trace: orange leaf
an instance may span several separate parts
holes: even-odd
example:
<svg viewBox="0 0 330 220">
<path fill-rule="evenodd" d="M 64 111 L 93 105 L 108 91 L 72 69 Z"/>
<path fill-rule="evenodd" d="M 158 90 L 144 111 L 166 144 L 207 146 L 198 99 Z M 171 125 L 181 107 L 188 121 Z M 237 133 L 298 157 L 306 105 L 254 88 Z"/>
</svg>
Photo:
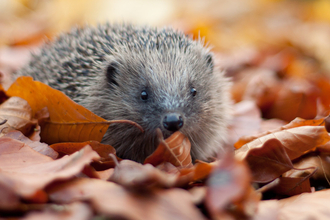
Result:
<svg viewBox="0 0 330 220">
<path fill-rule="evenodd" d="M 178 131 L 174 133 L 168 138 L 164 141 L 161 131 L 157 128 L 157 133 L 159 140 L 159 145 L 155 152 L 145 159 L 144 164 L 149 163 L 155 166 L 163 162 L 169 162 L 178 167 L 192 167 L 192 161 L 190 153 L 191 145 L 189 139 L 180 132 Z"/>
<path fill-rule="evenodd" d="M 111 158 L 110 154 L 114 154 L 115 156 L 116 152 L 115 149 L 110 145 L 102 144 L 96 141 L 85 141 L 87 142 L 72 143 L 74 142 L 68 143 L 59 143 L 49 146 L 61 155 L 65 154 L 63 155 L 71 154 L 82 149 L 83 148 L 87 145 L 91 146 L 92 149 L 98 153 L 101 158 L 98 160 L 93 162 L 92 165 L 95 169 L 100 170 L 108 169 L 111 168 L 115 167 L 115 164 L 112 157 Z M 117 160 L 122 160 L 119 158 L 117 158 Z"/>
<path fill-rule="evenodd" d="M 236 157 L 240 158 L 242 159 L 246 157 L 250 149 L 257 148 L 261 148 L 266 141 L 274 138 L 279 140 L 284 147 L 285 150 L 290 159 L 292 160 L 315 149 L 317 147 L 323 145 L 329 141 L 330 137 L 327 132 L 324 126 L 302 126 L 276 132 L 263 136 L 252 141 L 242 146 L 240 149 L 236 150 Z"/>
<path fill-rule="evenodd" d="M 213 163 L 208 163 L 201 161 L 196 161 L 196 162 L 194 166 L 194 176 L 193 181 L 202 180 L 208 177 L 210 174 L 213 168 L 217 166 L 219 162 L 220 161 L 211 162 Z"/>
<path fill-rule="evenodd" d="M 69 179 L 81 172 L 85 166 L 89 164 L 92 160 L 96 160 L 100 157 L 88 145 L 80 151 L 68 156 L 55 160 L 54 160 L 47 156 L 40 154 L 22 142 L 12 139 L 3 136 L 0 140 L 0 180 L 12 183 L 8 186 L 14 192 L 22 198 L 27 199 L 32 199 L 33 201 L 44 198 L 39 196 L 43 194 L 38 194 L 38 191 L 43 190 L 49 184 L 57 180 L 64 180 Z"/>
<path fill-rule="evenodd" d="M 18 96 L 28 101 L 32 109 L 34 114 L 46 106 L 49 112 L 50 118 L 42 128 L 41 137 L 43 141 L 49 144 L 60 142 L 78 142 L 92 140 L 101 141 L 104 134 L 107 130 L 110 123 L 81 106 L 77 104 L 61 92 L 50 87 L 40 82 L 32 80 L 32 77 L 20 77 L 10 87 L 7 92 L 7 96 Z"/>
<path fill-rule="evenodd" d="M 28 138 L 25 136 L 19 131 L 15 131 L 17 130 L 10 132 L 3 136 L 5 137 L 14 139 L 22 142 L 26 144 L 34 150 L 44 155 L 51 157 L 52 159 L 56 159 L 58 157 L 58 153 L 48 146 L 47 144 L 39 142 L 40 141 L 33 141 Z"/>
<path fill-rule="evenodd" d="M 256 139 L 279 131 L 286 130 L 292 128 L 304 126 L 320 126 L 325 124 L 325 120 L 328 118 L 324 118 L 312 120 L 307 120 L 297 117 L 289 123 L 277 129 L 271 131 L 267 131 L 253 136 L 248 136 L 240 138 L 234 145 L 236 149 L 238 149 L 244 145 Z"/>
<path fill-rule="evenodd" d="M 156 168 L 150 164 L 145 164 L 143 165 L 139 163 L 129 160 L 122 160 L 114 169 L 113 173 L 109 180 L 130 189 L 146 189 L 158 187 L 167 187 L 165 188 L 173 187 L 176 182 L 178 178 L 178 173 L 172 174 L 174 173 L 167 173 L 160 170 Z"/>
<path fill-rule="evenodd" d="M 317 87 L 313 85 L 308 81 L 303 79 L 290 78 L 283 81 L 281 88 L 278 93 L 278 96 L 273 105 L 264 115 L 267 118 L 278 118 L 287 121 L 292 121 L 296 116 L 309 119 L 316 117 L 317 109 L 316 101 L 319 95 L 319 92 Z"/>
<path fill-rule="evenodd" d="M 12 130 L 17 130 L 21 131 L 24 135 L 29 135 L 29 133 L 34 129 L 32 128 L 36 126 L 38 120 L 32 119 L 32 110 L 30 106 L 27 101 L 21 98 L 17 97 L 12 97 L 0 105 L 0 122 L 7 122 L 5 123 L 0 125 L 1 135 L 8 132 Z"/>
<path fill-rule="evenodd" d="M 114 148 L 110 145 L 102 144 L 96 141 L 85 141 L 87 142 L 73 143 L 59 143 L 51 145 L 49 146 L 53 149 L 58 152 L 65 154 L 71 154 L 82 149 L 83 148 L 87 145 L 90 145 L 93 150 L 97 152 L 102 159 L 103 160 L 110 158 L 109 154 L 115 154 L 116 152 Z"/>
<path fill-rule="evenodd" d="M 257 206 L 256 204 L 260 198 L 256 194 L 251 188 L 250 183 L 251 178 L 249 169 L 248 168 L 244 161 L 240 161 L 234 158 L 231 153 L 226 153 L 223 157 L 219 162 L 217 166 L 215 166 L 207 182 L 208 187 L 206 196 L 205 201 L 206 205 L 212 216 L 218 216 L 225 212 L 230 204 L 234 204 L 234 214 L 239 214 L 250 215 L 251 207 Z M 256 210 L 253 207 L 253 212 Z"/>
<path fill-rule="evenodd" d="M 236 154 L 236 158 L 243 159 L 247 162 L 249 166 L 252 173 L 252 182 L 260 182 L 262 183 L 271 181 L 278 177 L 287 171 L 293 169 L 293 165 L 286 152 L 282 144 L 279 140 L 275 139 L 270 139 L 266 141 L 263 145 L 257 148 L 253 148 L 248 151 L 246 155 L 242 158 L 242 154 L 238 153 Z"/>
<path fill-rule="evenodd" d="M 96 212 L 100 214 L 105 215 L 110 218 L 129 219 L 144 219 L 149 220 L 172 219 L 183 219 L 200 220 L 205 219 L 192 202 L 191 195 L 185 190 L 176 188 L 163 190 L 161 189 L 151 191 L 147 193 L 135 193 L 115 183 L 96 179 L 78 178 L 65 183 L 61 183 L 51 188 L 48 188 L 51 200 L 57 203 L 70 203 L 76 201 L 88 201 Z"/>
</svg>

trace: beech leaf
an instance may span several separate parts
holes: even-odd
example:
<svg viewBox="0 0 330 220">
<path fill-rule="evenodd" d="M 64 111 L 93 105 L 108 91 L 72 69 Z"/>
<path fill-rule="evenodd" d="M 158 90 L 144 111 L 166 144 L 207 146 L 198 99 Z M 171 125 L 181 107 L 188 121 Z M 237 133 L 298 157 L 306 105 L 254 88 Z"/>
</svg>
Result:
<svg viewBox="0 0 330 220">
<path fill-rule="evenodd" d="M 263 132 L 257 135 L 250 136 L 246 136 L 239 139 L 234 145 L 236 149 L 238 149 L 244 145 L 256 139 L 279 131 L 286 130 L 292 128 L 304 126 L 320 126 L 325 125 L 325 121 L 327 117 L 325 118 L 311 120 L 307 120 L 297 117 L 289 123 L 277 129 L 276 129 L 269 131 Z"/>
<path fill-rule="evenodd" d="M 0 124 L 1 135 L 8 132 L 12 130 L 18 130 L 22 132 L 23 134 L 28 135 L 33 127 L 35 127 L 38 121 L 33 119 L 32 110 L 28 102 L 21 98 L 17 97 L 12 97 L 0 105 L 0 118 L 1 126 Z M 6 122 L 4 123 L 1 122 Z"/>
<path fill-rule="evenodd" d="M 4 135 L 4 137 L 15 139 L 22 142 L 26 144 L 33 149 L 38 152 L 44 155 L 51 157 L 52 159 L 56 159 L 58 157 L 58 153 L 55 151 L 50 147 L 47 144 L 39 142 L 40 141 L 33 141 L 26 137 L 19 131 L 12 131 Z"/>
<path fill-rule="evenodd" d="M 280 141 L 274 138 L 268 140 L 259 147 L 250 149 L 247 154 L 240 154 L 239 150 L 236 151 L 236 158 L 240 159 L 244 159 L 248 164 L 250 168 L 252 175 L 252 182 L 269 182 L 273 180 L 281 175 L 287 171 L 293 169 L 293 165 L 291 161 L 286 152 L 284 147 Z M 242 155 L 246 155 L 243 158 Z"/>
<path fill-rule="evenodd" d="M 241 161 L 234 158 L 233 155 L 227 152 L 219 162 L 217 166 L 215 166 L 207 182 L 208 187 L 206 196 L 205 201 L 208 209 L 213 216 L 218 216 L 225 212 L 229 204 L 235 204 L 235 214 L 241 215 L 242 214 L 248 216 L 252 215 L 256 210 L 256 205 L 259 199 L 260 199 L 252 189 L 250 185 L 251 176 L 248 168 L 244 161 Z"/>
<path fill-rule="evenodd" d="M 48 108 L 50 119 L 44 121 L 41 132 L 41 140 L 49 144 L 61 142 L 80 142 L 94 140 L 101 142 L 103 136 L 111 123 L 128 123 L 133 125 L 142 131 L 144 130 L 140 126 L 133 122 L 125 120 L 108 121 L 94 114 L 82 106 L 79 105 L 73 101 L 63 93 L 50 87 L 47 85 L 37 81 L 33 81 L 32 77 L 21 76 L 15 81 L 7 91 L 7 96 L 17 96 L 26 100 L 31 106 L 33 114 L 34 115 L 45 107 Z"/>
<path fill-rule="evenodd" d="M 168 188 L 174 186 L 178 178 L 178 174 L 167 173 L 160 170 L 156 168 L 150 164 L 145 164 L 143 165 L 133 161 L 127 160 L 122 160 L 114 169 L 113 173 L 109 180 L 131 189 L 145 189 L 157 187 L 164 187 Z"/>
<path fill-rule="evenodd" d="M 80 178 L 60 184 L 48 189 L 51 201 L 58 203 L 70 203 L 74 201 L 89 201 L 96 212 L 111 218 L 144 220 L 149 219 L 156 220 L 175 219 L 200 220 L 205 219 L 195 206 L 190 195 L 187 191 L 180 189 L 158 189 L 145 193 L 133 192 L 117 184 L 96 179 L 90 179 Z"/>
<path fill-rule="evenodd" d="M 41 154 L 35 151 L 26 144 L 17 140 L 11 139 L 3 136 L 0 140 L 0 177 L 3 181 L 10 182 L 10 188 L 20 197 L 30 201 L 38 200 L 44 193 L 43 191 L 46 186 L 56 180 L 63 180 L 71 178 L 75 175 L 80 173 L 86 165 L 88 165 L 92 160 L 96 160 L 100 157 L 88 146 L 77 152 L 69 156 L 64 157 L 58 160 L 54 160 L 47 156 Z M 48 200 L 47 195 L 44 199 Z"/>
<path fill-rule="evenodd" d="M 326 144 L 330 139 L 330 137 L 327 132 L 324 126 L 304 126 L 300 127 L 296 127 L 285 130 L 278 131 L 258 138 L 242 146 L 240 149 L 236 150 L 236 158 L 245 158 L 249 152 L 250 149 L 257 148 L 261 148 L 266 141 L 274 138 L 280 141 L 291 161 L 292 160 L 297 158 L 302 155 L 314 150 L 319 146 Z"/>
<path fill-rule="evenodd" d="M 192 161 L 190 153 L 191 145 L 189 139 L 180 132 L 178 131 L 174 133 L 168 138 L 164 140 L 160 129 L 157 129 L 157 134 L 159 141 L 159 145 L 157 149 L 150 156 L 145 159 L 144 164 L 149 163 L 155 166 L 163 162 L 169 162 L 178 167 L 192 167 Z"/>
</svg>

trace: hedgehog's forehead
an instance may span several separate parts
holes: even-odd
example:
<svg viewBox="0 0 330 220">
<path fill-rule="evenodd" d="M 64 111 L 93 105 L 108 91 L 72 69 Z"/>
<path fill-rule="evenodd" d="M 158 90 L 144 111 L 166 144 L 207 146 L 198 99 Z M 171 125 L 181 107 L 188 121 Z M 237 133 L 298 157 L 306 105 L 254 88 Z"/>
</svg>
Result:
<svg viewBox="0 0 330 220">
<path fill-rule="evenodd" d="M 196 67 L 200 61 L 200 59 L 192 53 L 185 53 L 179 50 L 172 50 L 165 53 L 159 53 L 152 51 L 147 51 L 144 53 L 136 53 L 132 54 L 130 65 L 131 64 L 131 68 L 137 69 L 140 75 L 153 84 L 168 86 L 168 84 L 173 84 L 177 89 L 179 85 L 184 85 L 193 79 L 194 75 L 193 72 Z"/>
<path fill-rule="evenodd" d="M 174 30 L 170 28 L 166 28 L 158 30 L 155 28 L 135 28 L 131 26 L 117 29 L 110 32 L 110 36 L 112 40 L 116 46 L 122 46 L 130 50 L 137 50 L 141 51 L 150 50 L 160 50 L 169 48 L 173 48 L 177 47 L 181 49 L 184 49 L 196 44 L 204 44 L 199 40 L 195 41 L 191 38 L 187 36 L 182 32 Z"/>
</svg>

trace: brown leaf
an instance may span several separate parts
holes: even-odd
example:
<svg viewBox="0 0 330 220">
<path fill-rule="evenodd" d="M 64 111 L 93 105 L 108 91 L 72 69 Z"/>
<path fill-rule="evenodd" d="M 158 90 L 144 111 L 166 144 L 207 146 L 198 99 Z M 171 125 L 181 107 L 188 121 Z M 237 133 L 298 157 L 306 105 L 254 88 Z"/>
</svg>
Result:
<svg viewBox="0 0 330 220">
<path fill-rule="evenodd" d="M 26 144 L 34 150 L 44 155 L 51 157 L 52 159 L 56 159 L 58 157 L 58 153 L 51 148 L 46 144 L 45 143 L 41 143 L 38 141 L 33 141 L 26 137 L 19 131 L 12 131 L 4 135 L 4 137 L 11 138 L 22 142 Z"/>
<path fill-rule="evenodd" d="M 1 178 L 1 172 L 0 174 L 0 210 L 12 210 L 16 208 L 20 203 L 20 198 L 15 192 L 12 188 L 12 181 L 5 178 Z"/>
<path fill-rule="evenodd" d="M 219 163 L 219 161 L 211 162 L 213 163 L 208 163 L 201 161 L 197 160 L 195 164 L 194 165 L 194 176 L 193 180 L 196 181 L 206 179 L 211 173 L 211 171 L 215 168 L 213 167 L 217 167 Z"/>
<path fill-rule="evenodd" d="M 101 141 L 101 140 L 109 125 L 109 122 L 94 114 L 88 110 L 77 104 L 70 99 L 61 92 L 50 87 L 38 81 L 33 81 L 31 77 L 19 77 L 7 91 L 7 96 L 18 96 L 28 101 L 33 111 L 33 115 L 45 107 L 47 107 L 51 118 L 46 122 L 41 131 L 41 137 L 43 141 L 49 144 L 60 142 L 77 142 L 93 140 Z"/>
<path fill-rule="evenodd" d="M 0 178 L 11 183 L 10 186 L 15 193 L 24 199 L 33 201 L 33 200 L 38 199 L 44 187 L 56 180 L 63 180 L 68 179 L 81 172 L 81 170 L 93 160 L 100 158 L 88 145 L 80 151 L 57 160 L 54 160 L 35 151 L 27 145 L 19 141 L 4 137 L 0 138 L 0 139 Z"/>
<path fill-rule="evenodd" d="M 92 162 L 92 166 L 97 170 L 103 170 L 111 168 L 114 168 L 116 164 L 115 163 L 113 159 L 114 158 L 109 155 L 114 154 L 115 156 L 116 152 L 115 149 L 111 146 L 110 145 L 102 144 L 96 141 L 85 141 L 87 142 L 73 143 L 74 142 L 68 143 L 59 143 L 49 146 L 61 155 L 66 155 L 71 154 L 81 149 L 87 145 L 91 146 L 93 150 L 97 152 L 101 158 L 99 160 Z M 117 157 L 116 157 L 119 162 L 121 159 Z"/>
<path fill-rule="evenodd" d="M 231 154 L 228 153 L 223 156 L 222 160 L 220 160 L 218 165 L 214 168 L 207 182 L 208 187 L 206 196 L 205 200 L 207 207 L 210 212 L 212 216 L 217 216 L 222 213 L 226 212 L 229 204 L 235 204 L 235 210 L 231 210 L 235 216 L 251 216 L 255 212 L 256 204 L 260 198 L 253 192 L 251 188 L 250 183 L 251 178 L 249 169 L 243 161 L 236 160 Z"/>
<path fill-rule="evenodd" d="M 76 179 L 63 184 L 59 184 L 55 187 L 49 189 L 50 200 L 57 203 L 69 203 L 75 201 L 89 201 L 96 212 L 111 218 L 131 219 L 142 220 L 150 219 L 155 220 L 179 219 L 194 220 L 205 219 L 193 204 L 191 197 L 187 191 L 180 189 L 154 190 L 147 193 L 134 193 L 115 183 L 94 179 L 84 179 Z"/>
<path fill-rule="evenodd" d="M 150 164 L 145 164 L 143 165 L 133 161 L 127 160 L 122 160 L 114 169 L 113 173 L 109 180 L 130 189 L 137 189 L 139 190 L 144 189 L 148 189 L 158 187 L 163 187 L 168 188 L 174 186 L 178 178 L 179 174 L 167 173 L 160 170 L 156 168 Z"/>
<path fill-rule="evenodd" d="M 316 149 L 316 147 L 323 145 L 329 141 L 330 137 L 324 127 L 325 126 L 302 126 L 276 132 L 260 137 L 242 146 L 240 149 L 236 150 L 236 158 L 245 158 L 249 152 L 250 149 L 262 147 L 265 142 L 270 139 L 274 138 L 279 140 L 284 147 L 285 150 L 291 161 L 292 160 L 299 157 L 304 154 Z"/>
<path fill-rule="evenodd" d="M 238 149 L 243 146 L 243 145 L 252 141 L 256 139 L 279 131 L 286 130 L 292 128 L 304 126 L 320 126 L 325 125 L 325 120 L 326 118 L 317 119 L 313 120 L 307 120 L 297 117 L 289 123 L 276 129 L 269 131 L 263 132 L 257 135 L 244 137 L 240 138 L 240 140 L 234 144 L 235 148 Z"/>
<path fill-rule="evenodd" d="M 254 100 L 261 110 L 265 111 L 271 107 L 276 99 L 280 86 L 280 82 L 274 71 L 271 71 L 266 69 L 254 68 L 246 69 L 241 72 L 238 76 L 239 78 L 232 88 L 232 95 L 236 102 L 244 100 Z"/>
<path fill-rule="evenodd" d="M 278 96 L 273 105 L 264 115 L 267 118 L 279 118 L 286 121 L 291 121 L 296 117 L 300 117 L 308 119 L 311 119 L 315 117 L 317 112 L 317 108 L 316 101 L 319 95 L 318 89 L 308 81 L 303 79 L 290 78 L 287 80 L 283 80 L 281 88 L 278 93 Z"/>
<path fill-rule="evenodd" d="M 279 177 L 280 181 L 278 185 L 272 189 L 277 195 L 292 196 L 297 195 L 308 192 L 311 192 L 311 188 L 310 184 L 309 179 L 310 176 L 306 177 Z"/>
<path fill-rule="evenodd" d="M 261 117 L 261 113 L 255 103 L 251 101 L 246 100 L 235 104 L 233 107 L 233 118 L 228 130 L 228 139 L 226 143 L 232 147 L 232 145 L 236 143 L 240 137 L 248 135 L 254 135 L 258 133 L 260 129 L 260 125 L 262 121 Z"/>
<path fill-rule="evenodd" d="M 158 148 L 154 152 L 154 153 L 149 156 L 145 159 L 144 164 L 149 163 L 156 166 L 163 162 L 169 162 L 178 167 L 192 167 L 192 162 L 190 153 L 191 145 L 189 139 L 182 134 L 182 133 L 178 131 L 174 133 L 168 138 L 164 141 L 161 131 L 157 128 L 157 135 L 159 139 L 159 144 Z"/>
<path fill-rule="evenodd" d="M 311 178 L 314 179 L 321 179 L 321 180 L 325 179 L 330 178 L 330 165 L 329 156 L 330 155 L 321 153 L 318 155 L 309 155 L 305 157 L 303 157 L 297 161 L 295 161 L 294 166 L 295 168 L 301 170 L 300 172 L 295 171 L 293 170 L 289 173 L 288 171 L 287 174 L 288 175 L 292 177 L 303 177 L 309 174 L 311 174 L 315 171 Z M 313 169 L 305 169 L 308 168 L 317 168 L 317 170 Z"/>
<path fill-rule="evenodd" d="M 49 206 L 45 206 L 45 208 L 41 210 L 29 212 L 24 218 L 24 220 L 43 220 L 47 219 L 50 220 L 54 219 L 69 220 L 76 219 L 83 220 L 87 220 L 92 219 L 93 215 L 93 213 L 91 209 L 88 204 L 80 202 L 74 202 L 74 203 L 62 205 L 57 205 L 53 204 Z"/>
<path fill-rule="evenodd" d="M 31 131 L 36 125 L 37 124 L 37 120 L 33 120 L 32 117 L 32 110 L 28 102 L 21 98 L 17 97 L 12 97 L 0 105 L 0 122 L 2 122 L 6 121 L 6 123 L 0 125 L 1 135 L 8 132 L 12 130 L 18 130 L 22 132 L 23 134 L 28 135 Z"/>
<path fill-rule="evenodd" d="M 293 165 L 290 159 L 287 154 L 283 145 L 279 140 L 275 139 L 270 139 L 257 148 L 253 148 L 243 154 L 240 149 L 236 151 L 235 157 L 242 160 L 244 159 L 248 164 L 252 173 L 252 181 L 255 182 L 265 183 L 273 180 L 281 175 L 287 171 L 293 169 Z"/>
<path fill-rule="evenodd" d="M 304 193 L 300 195 L 289 197 L 291 198 L 283 199 L 278 201 L 279 209 L 279 219 L 296 219 L 301 220 L 306 219 L 304 220 L 313 219 L 328 219 L 330 215 L 330 210 L 328 205 L 330 201 L 330 189 L 324 190 L 311 193 Z"/>
<path fill-rule="evenodd" d="M 252 219 L 255 220 L 276 220 L 280 219 L 279 216 L 279 208 L 278 201 L 276 200 L 267 200 L 265 201 L 260 201 L 258 205 L 257 213 L 254 215 Z"/>
<path fill-rule="evenodd" d="M 51 148 L 55 150 L 55 151 L 66 155 L 71 154 L 83 148 L 87 145 L 91 146 L 92 149 L 98 153 L 101 158 L 99 159 L 103 161 L 110 160 L 112 160 L 110 156 L 108 155 L 112 154 L 116 154 L 116 150 L 111 146 L 110 145 L 102 144 L 97 141 L 85 141 L 87 142 L 73 143 L 59 143 L 50 145 Z"/>
</svg>

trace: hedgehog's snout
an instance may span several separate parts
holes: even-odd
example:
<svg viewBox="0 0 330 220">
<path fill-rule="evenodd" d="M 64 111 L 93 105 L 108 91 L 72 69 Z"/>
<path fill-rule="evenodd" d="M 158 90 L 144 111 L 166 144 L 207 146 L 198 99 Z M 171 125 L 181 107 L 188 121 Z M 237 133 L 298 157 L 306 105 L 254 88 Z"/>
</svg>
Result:
<svg viewBox="0 0 330 220">
<path fill-rule="evenodd" d="M 184 123 L 183 117 L 178 113 L 167 113 L 163 118 L 162 123 L 164 128 L 168 130 L 169 131 L 173 132 L 177 131 L 183 127 Z"/>
</svg>

